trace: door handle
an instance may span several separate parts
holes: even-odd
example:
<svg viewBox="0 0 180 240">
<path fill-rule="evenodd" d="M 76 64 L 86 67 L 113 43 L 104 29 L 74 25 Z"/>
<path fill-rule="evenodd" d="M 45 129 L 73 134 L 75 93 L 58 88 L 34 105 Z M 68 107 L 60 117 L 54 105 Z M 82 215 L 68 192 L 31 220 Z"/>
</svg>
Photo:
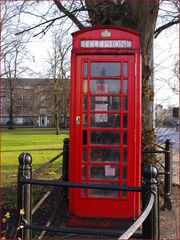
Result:
<svg viewBox="0 0 180 240">
<path fill-rule="evenodd" d="M 76 116 L 76 125 L 80 125 L 80 116 Z"/>
</svg>

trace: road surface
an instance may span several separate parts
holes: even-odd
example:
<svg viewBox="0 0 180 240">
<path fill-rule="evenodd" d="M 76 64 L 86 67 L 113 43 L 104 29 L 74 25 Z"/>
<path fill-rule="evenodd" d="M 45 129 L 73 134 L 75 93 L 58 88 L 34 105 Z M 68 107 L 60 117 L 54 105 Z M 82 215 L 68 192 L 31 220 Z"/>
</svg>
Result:
<svg viewBox="0 0 180 240">
<path fill-rule="evenodd" d="M 179 135 L 180 137 L 179 133 L 180 133 L 178 130 L 177 132 L 175 128 L 157 128 L 156 130 L 158 143 L 162 144 L 163 143 L 164 143 L 166 139 L 170 139 L 172 142 L 173 149 L 177 152 L 179 152 Z"/>
<path fill-rule="evenodd" d="M 170 139 L 172 141 L 173 153 L 172 170 L 172 179 L 173 183 L 175 183 L 179 185 L 180 179 L 179 171 L 179 167 L 180 163 L 179 158 L 180 143 L 179 138 L 180 135 L 178 134 L 180 133 L 178 130 L 177 132 L 175 128 L 157 128 L 156 130 L 157 136 L 157 140 L 158 144 L 164 144 L 166 139 Z"/>
</svg>

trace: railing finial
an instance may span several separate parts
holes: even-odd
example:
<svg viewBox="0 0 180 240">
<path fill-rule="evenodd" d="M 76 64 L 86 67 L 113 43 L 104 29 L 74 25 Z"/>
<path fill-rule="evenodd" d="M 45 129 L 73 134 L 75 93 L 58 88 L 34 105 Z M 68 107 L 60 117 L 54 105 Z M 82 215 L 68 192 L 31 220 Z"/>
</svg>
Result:
<svg viewBox="0 0 180 240">
<path fill-rule="evenodd" d="M 157 179 L 158 173 L 158 171 L 156 167 L 151 164 L 147 165 L 145 165 L 143 169 L 143 182 L 142 201 L 142 205 L 143 209 L 145 209 L 149 196 L 152 192 L 154 195 L 154 203 L 152 208 L 148 216 L 143 223 L 142 227 L 143 235 L 143 239 L 159 239 L 160 232 L 159 229 L 159 200 L 158 183 Z"/>
<path fill-rule="evenodd" d="M 23 224 L 28 224 L 30 225 L 32 220 L 31 219 L 31 210 L 32 206 L 31 199 L 31 185 L 29 184 L 25 184 L 25 185 L 21 183 L 21 179 L 23 178 L 30 179 L 32 178 L 32 165 L 31 167 L 32 162 L 32 158 L 30 154 L 28 153 L 24 153 L 24 152 L 20 154 L 18 160 L 19 160 L 18 175 L 18 188 L 17 192 L 18 196 L 17 195 L 18 201 L 17 211 L 18 217 L 18 225 L 22 223 Z M 19 237 L 23 239 L 30 240 L 31 240 L 31 230 L 27 229 L 21 229 L 23 230 L 19 233 L 20 235 Z M 22 216 L 20 216 L 20 210 L 22 210 L 26 213 Z"/>
</svg>

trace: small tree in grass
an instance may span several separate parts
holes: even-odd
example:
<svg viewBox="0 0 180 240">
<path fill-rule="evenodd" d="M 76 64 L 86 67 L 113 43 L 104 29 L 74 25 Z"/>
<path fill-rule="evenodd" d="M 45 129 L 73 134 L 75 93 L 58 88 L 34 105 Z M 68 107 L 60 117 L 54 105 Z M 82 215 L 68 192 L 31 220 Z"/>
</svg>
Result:
<svg viewBox="0 0 180 240">
<path fill-rule="evenodd" d="M 53 112 L 55 120 L 56 134 L 58 135 L 60 132 L 60 119 L 63 118 L 65 127 L 67 122 L 67 120 L 66 122 L 69 105 L 69 64 L 67 59 L 67 55 L 69 50 L 71 46 L 66 40 L 64 44 L 63 37 L 62 38 L 63 33 L 61 33 L 61 37 L 60 39 L 59 35 L 54 35 L 53 40 L 53 45 L 52 50 L 49 54 L 49 61 L 48 59 L 49 70 L 48 75 L 51 80 L 50 87 L 50 94 L 53 100 Z"/>
</svg>

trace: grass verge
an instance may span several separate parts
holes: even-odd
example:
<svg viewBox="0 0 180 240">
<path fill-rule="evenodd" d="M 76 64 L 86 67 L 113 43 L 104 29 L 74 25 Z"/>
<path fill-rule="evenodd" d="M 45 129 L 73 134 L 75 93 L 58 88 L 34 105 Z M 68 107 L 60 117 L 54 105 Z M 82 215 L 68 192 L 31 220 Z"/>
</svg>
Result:
<svg viewBox="0 0 180 240">
<path fill-rule="evenodd" d="M 13 130 L 3 129 L 1 131 L 1 184 L 2 192 L 1 190 L 2 199 L 1 203 L 5 209 L 9 209 L 16 208 L 16 195 L 17 179 L 18 163 L 18 159 L 19 155 L 23 152 L 29 152 L 33 158 L 32 165 L 33 169 L 35 169 L 52 158 L 59 154 L 63 150 L 59 150 L 63 147 L 63 139 L 69 136 L 68 135 L 67 131 L 59 135 L 55 135 L 55 129 L 49 128 L 18 128 Z M 39 173 L 35 178 L 48 179 L 57 179 L 60 175 L 61 172 L 62 158 L 61 158 L 56 161 L 48 168 L 44 171 Z M 38 199 L 39 194 L 44 190 L 40 191 L 36 191 L 34 198 L 35 200 Z"/>
</svg>

